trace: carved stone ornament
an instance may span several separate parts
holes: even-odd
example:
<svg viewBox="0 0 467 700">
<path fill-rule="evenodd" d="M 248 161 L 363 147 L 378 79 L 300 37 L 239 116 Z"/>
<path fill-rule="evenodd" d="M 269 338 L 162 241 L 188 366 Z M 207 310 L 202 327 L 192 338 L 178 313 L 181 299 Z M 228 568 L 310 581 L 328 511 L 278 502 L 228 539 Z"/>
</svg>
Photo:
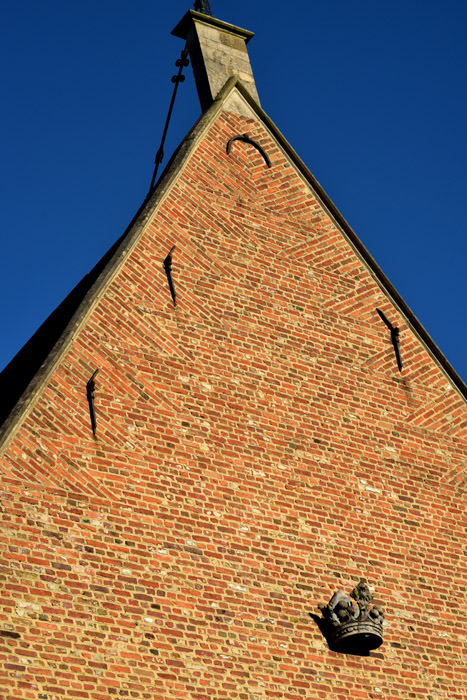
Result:
<svg viewBox="0 0 467 700">
<path fill-rule="evenodd" d="M 330 645 L 334 650 L 343 652 L 364 653 L 379 647 L 383 641 L 383 626 L 384 614 L 380 606 L 371 606 L 373 597 L 363 578 L 349 595 L 357 603 L 355 604 L 341 589 L 335 593 L 327 605 L 319 604 L 319 608 L 323 614 L 322 625 L 323 631 Z"/>
</svg>

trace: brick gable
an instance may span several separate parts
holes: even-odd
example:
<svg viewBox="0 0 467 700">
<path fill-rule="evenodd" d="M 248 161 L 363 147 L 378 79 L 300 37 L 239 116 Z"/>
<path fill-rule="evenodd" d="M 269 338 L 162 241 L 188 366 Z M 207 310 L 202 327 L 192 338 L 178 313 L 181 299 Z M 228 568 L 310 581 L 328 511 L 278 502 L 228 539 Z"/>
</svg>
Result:
<svg viewBox="0 0 467 700">
<path fill-rule="evenodd" d="M 463 698 L 465 683 L 465 510 L 463 499 L 467 417 L 465 403 L 263 121 L 222 110 L 196 147 L 120 270 L 99 297 L 70 347 L 2 455 L 3 549 L 0 640 L 0 692 L 6 698 L 131 698 L 253 700 L 272 698 L 401 699 Z M 386 612 L 385 643 L 368 658 L 330 652 L 310 614 L 339 587 L 350 590 L 361 575 L 371 581 Z M 374 309 L 378 306 L 401 328 L 402 375 L 398 371 L 388 333 Z M 85 392 L 86 381 L 96 367 L 97 440 L 92 438 Z M 224 152 L 228 139 L 243 132 L 259 142 L 272 160 L 271 170 L 252 146 L 235 141 L 230 157 Z M 162 263 L 172 245 L 177 307 L 172 304 Z"/>
</svg>

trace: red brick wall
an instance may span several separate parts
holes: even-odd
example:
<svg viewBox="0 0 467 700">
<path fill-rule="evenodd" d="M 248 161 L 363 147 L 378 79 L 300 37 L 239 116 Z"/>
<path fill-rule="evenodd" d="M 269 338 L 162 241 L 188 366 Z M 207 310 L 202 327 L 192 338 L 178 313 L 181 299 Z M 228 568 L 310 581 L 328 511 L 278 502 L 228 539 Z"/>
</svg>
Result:
<svg viewBox="0 0 467 700">
<path fill-rule="evenodd" d="M 260 123 L 225 112 L 209 130 L 149 227 L 101 299 L 2 458 L 2 559 L 0 570 L 0 698 L 9 699 L 108 698 L 218 700 L 312 699 L 457 700 L 467 697 L 465 475 L 467 416 L 465 404 L 398 314 L 344 238 Z M 362 576 L 368 579 L 386 613 L 384 645 L 367 658 L 331 652 L 310 615 L 340 587 L 348 593 Z M 402 375 L 398 372 L 388 332 L 374 310 L 378 306 L 401 328 Z M 92 438 L 85 392 L 86 381 L 97 366 L 96 395 L 98 438 Z M 246 132 L 262 144 L 274 163 L 270 170 L 253 147 L 235 142 L 229 158 L 224 147 L 231 135 Z M 174 243 L 173 270 L 179 305 L 172 306 L 162 262 Z"/>
</svg>

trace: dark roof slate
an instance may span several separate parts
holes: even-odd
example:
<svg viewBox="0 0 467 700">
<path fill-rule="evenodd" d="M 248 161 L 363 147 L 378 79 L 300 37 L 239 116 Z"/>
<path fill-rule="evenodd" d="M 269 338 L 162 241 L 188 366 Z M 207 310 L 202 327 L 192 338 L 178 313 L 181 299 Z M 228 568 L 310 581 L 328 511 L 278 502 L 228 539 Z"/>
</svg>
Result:
<svg viewBox="0 0 467 700">
<path fill-rule="evenodd" d="M 9 438 L 43 386 L 47 382 L 78 328 L 96 299 L 105 288 L 129 250 L 136 241 L 161 200 L 171 186 L 198 137 L 213 115 L 220 110 L 221 95 L 210 108 L 203 113 L 171 157 L 152 192 L 148 195 L 125 232 L 82 280 L 76 286 L 63 301 L 49 316 L 0 374 L 0 452 L 5 448 Z M 226 85 L 223 94 L 233 88 L 235 81 L 231 80 Z"/>
<path fill-rule="evenodd" d="M 0 374 L 0 426 L 3 424 L 16 404 L 59 340 L 66 327 L 85 297 L 112 256 L 121 241 L 118 241 L 84 277 L 48 317 L 3 370 Z"/>
</svg>

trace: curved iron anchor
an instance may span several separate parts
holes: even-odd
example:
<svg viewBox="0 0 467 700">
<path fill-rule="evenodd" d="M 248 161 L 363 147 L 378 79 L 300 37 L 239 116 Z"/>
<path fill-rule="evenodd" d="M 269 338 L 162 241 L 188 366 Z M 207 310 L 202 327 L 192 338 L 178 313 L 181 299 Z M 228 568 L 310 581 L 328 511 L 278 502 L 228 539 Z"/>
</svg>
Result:
<svg viewBox="0 0 467 700">
<path fill-rule="evenodd" d="M 176 306 L 176 294 L 172 274 L 172 254 L 176 247 L 175 244 L 169 252 L 165 259 L 163 263 L 167 278 L 172 299 L 174 306 Z"/>
<path fill-rule="evenodd" d="M 87 398 L 89 406 L 90 415 L 92 431 L 94 436 L 96 436 L 96 431 L 97 427 L 94 401 L 95 399 L 95 378 L 99 371 L 97 368 L 88 381 L 86 386 Z"/>
<path fill-rule="evenodd" d="M 238 140 L 252 145 L 260 152 L 264 159 L 268 167 L 271 168 L 271 162 L 269 157 L 260 144 L 259 144 L 248 136 L 248 134 L 244 134 L 242 135 L 238 135 L 233 137 L 228 141 L 226 149 L 227 154 L 230 155 L 232 144 L 233 142 Z"/>
</svg>

